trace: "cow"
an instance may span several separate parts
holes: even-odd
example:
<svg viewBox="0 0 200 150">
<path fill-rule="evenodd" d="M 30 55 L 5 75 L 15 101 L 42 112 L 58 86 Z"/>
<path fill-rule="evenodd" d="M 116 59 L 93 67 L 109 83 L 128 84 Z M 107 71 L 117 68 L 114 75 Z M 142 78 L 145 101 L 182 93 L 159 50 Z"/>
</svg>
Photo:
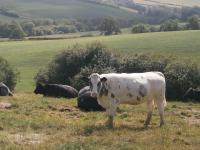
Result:
<svg viewBox="0 0 200 150">
<path fill-rule="evenodd" d="M 0 82 L 0 96 L 13 96 L 13 95 L 9 88 L 2 82 Z"/>
<path fill-rule="evenodd" d="M 199 88 L 195 89 L 190 87 L 185 93 L 183 96 L 183 99 L 186 100 L 191 99 L 192 100 L 196 100 L 200 101 L 200 89 Z"/>
<path fill-rule="evenodd" d="M 90 86 L 85 86 L 85 87 L 81 89 L 78 93 L 78 97 L 79 97 L 83 94 L 89 91 L 91 91 L 90 88 Z"/>
<path fill-rule="evenodd" d="M 78 108 L 79 108 L 84 111 L 105 111 L 105 110 L 102 106 L 98 104 L 97 99 L 96 97 L 92 97 L 91 95 L 91 91 L 87 91 L 78 96 L 77 100 L 77 104 Z"/>
<path fill-rule="evenodd" d="M 160 128 L 164 123 L 164 108 L 166 105 L 165 90 L 166 92 L 166 84 L 164 75 L 160 72 L 147 72 L 143 73 L 124 73 L 116 74 L 118 73 L 101 74 L 95 73 L 91 74 L 89 78 L 90 80 L 91 96 L 97 97 L 98 102 L 102 107 L 106 109 L 106 112 L 108 116 L 108 120 L 106 123 L 107 127 L 113 128 L 113 120 L 116 113 L 117 106 L 120 104 L 132 104 L 134 105 L 142 103 L 146 101 L 147 105 L 147 117 L 144 126 L 147 127 L 151 121 L 152 113 L 154 106 L 154 101 L 156 104 L 159 112 L 160 118 Z"/>
<path fill-rule="evenodd" d="M 54 97 L 58 97 L 73 98 L 77 97 L 78 91 L 74 88 L 70 86 L 66 85 L 58 84 L 49 84 L 43 85 L 39 83 L 38 83 L 35 90 L 34 91 L 35 94 L 43 94 L 45 96 Z"/>
</svg>

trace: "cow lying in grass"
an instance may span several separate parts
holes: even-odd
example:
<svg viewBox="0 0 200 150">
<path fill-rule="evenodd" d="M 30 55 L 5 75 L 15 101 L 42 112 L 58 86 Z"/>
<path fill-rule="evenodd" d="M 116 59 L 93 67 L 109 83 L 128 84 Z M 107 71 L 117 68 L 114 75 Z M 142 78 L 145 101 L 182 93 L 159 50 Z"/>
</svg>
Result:
<svg viewBox="0 0 200 150">
<path fill-rule="evenodd" d="M 96 73 L 91 74 L 89 78 L 90 78 L 90 87 L 92 91 L 90 96 L 97 97 L 98 103 L 105 108 L 108 116 L 107 127 L 113 127 L 113 119 L 116 113 L 117 106 L 120 104 L 134 104 L 132 105 L 139 104 L 145 102 L 147 103 L 147 117 L 145 122 L 145 126 L 148 126 L 151 120 L 153 108 L 154 108 L 154 103 L 156 104 L 159 112 L 160 118 L 160 126 L 164 125 L 164 107 L 166 104 L 165 94 L 166 86 L 165 79 L 164 75 L 160 72 L 148 72 L 144 73 L 136 73 L 128 74 L 124 73 L 120 74 L 113 73 L 107 74 L 102 74 L 100 75 Z"/>
<path fill-rule="evenodd" d="M 74 88 L 70 86 L 58 84 L 49 84 L 43 85 L 39 83 L 38 83 L 35 90 L 34 91 L 35 94 L 43 94 L 44 96 L 57 97 L 73 98 L 77 97 L 78 91 Z"/>
<path fill-rule="evenodd" d="M 2 82 L 0 82 L 0 96 L 13 96 L 13 95 L 9 88 Z"/>
<path fill-rule="evenodd" d="M 96 97 L 92 97 L 91 95 L 91 91 L 89 86 L 87 86 L 83 88 L 79 91 L 77 101 L 78 108 L 82 109 L 80 110 L 89 111 L 103 111 L 105 110 L 102 106 L 98 104 L 97 99 Z"/>
</svg>

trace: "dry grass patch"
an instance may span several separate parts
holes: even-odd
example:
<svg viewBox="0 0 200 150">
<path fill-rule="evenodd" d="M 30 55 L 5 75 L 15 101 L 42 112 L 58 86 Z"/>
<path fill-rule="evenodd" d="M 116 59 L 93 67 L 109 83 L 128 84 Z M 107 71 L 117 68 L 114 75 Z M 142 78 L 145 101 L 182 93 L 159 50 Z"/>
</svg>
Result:
<svg viewBox="0 0 200 150">
<path fill-rule="evenodd" d="M 115 118 L 115 129 L 107 129 L 104 124 L 106 120 L 105 112 L 83 112 L 77 109 L 75 99 L 68 100 L 64 99 L 49 98 L 32 94 L 20 93 L 12 97 L 0 97 L 0 101 L 6 101 L 15 106 L 10 109 L 0 110 L 0 125 L 1 129 L 0 136 L 0 150 L 15 149 L 28 149 L 35 150 L 42 149 L 55 150 L 72 149 L 101 150 L 108 149 L 112 150 L 131 149 L 140 149 L 144 150 L 155 149 L 173 149 L 192 150 L 199 149 L 200 143 L 200 127 L 199 123 L 192 124 L 184 119 L 194 117 L 198 119 L 200 107 L 200 104 L 188 103 L 169 102 L 165 112 L 166 121 L 166 125 L 160 129 L 159 124 L 159 116 L 157 110 L 154 111 L 152 121 L 149 128 L 143 128 L 143 124 L 146 116 L 146 109 L 145 104 L 135 106 L 125 105 L 121 105 Z"/>
</svg>

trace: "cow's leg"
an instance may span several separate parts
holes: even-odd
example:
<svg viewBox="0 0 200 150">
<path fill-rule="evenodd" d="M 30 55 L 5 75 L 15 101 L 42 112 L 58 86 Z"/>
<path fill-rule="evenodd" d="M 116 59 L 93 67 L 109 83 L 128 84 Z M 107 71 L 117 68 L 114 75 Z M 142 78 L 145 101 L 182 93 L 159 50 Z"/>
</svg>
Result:
<svg viewBox="0 0 200 150">
<path fill-rule="evenodd" d="M 165 102 L 164 104 L 165 98 L 163 101 L 163 98 L 159 98 L 159 100 L 158 98 L 156 102 L 157 104 L 158 110 L 160 118 L 160 127 L 164 125 L 165 124 L 164 121 L 164 110 Z"/>
<path fill-rule="evenodd" d="M 147 100 L 147 117 L 145 122 L 144 125 L 146 127 L 149 125 L 152 117 L 152 114 L 154 106 L 154 101 L 153 100 L 149 100 L 148 102 Z"/>
<path fill-rule="evenodd" d="M 110 128 L 113 128 L 113 120 L 116 113 L 117 105 L 118 104 L 116 104 L 114 99 L 112 99 L 110 105 L 106 110 L 108 117 L 108 119 L 106 123 L 106 126 Z"/>
</svg>

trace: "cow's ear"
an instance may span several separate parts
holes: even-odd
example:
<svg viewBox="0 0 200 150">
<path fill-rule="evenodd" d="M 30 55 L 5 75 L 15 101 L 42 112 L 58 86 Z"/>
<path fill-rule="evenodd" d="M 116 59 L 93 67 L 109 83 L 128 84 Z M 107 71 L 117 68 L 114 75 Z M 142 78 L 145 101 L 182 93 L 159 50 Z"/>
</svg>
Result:
<svg viewBox="0 0 200 150">
<path fill-rule="evenodd" d="M 107 78 L 106 77 L 102 77 L 100 80 L 102 81 L 100 82 L 106 82 L 107 80 Z"/>
</svg>

